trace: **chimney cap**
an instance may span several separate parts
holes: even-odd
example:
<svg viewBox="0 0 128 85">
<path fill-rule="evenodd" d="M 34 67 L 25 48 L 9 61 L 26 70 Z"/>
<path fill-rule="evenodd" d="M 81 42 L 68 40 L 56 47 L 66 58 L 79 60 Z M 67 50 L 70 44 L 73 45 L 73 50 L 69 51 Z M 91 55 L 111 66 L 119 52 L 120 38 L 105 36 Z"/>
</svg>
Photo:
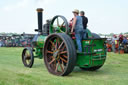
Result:
<svg viewBox="0 0 128 85">
<path fill-rule="evenodd" d="M 42 12 L 44 10 L 41 8 L 37 8 L 37 12 Z"/>
</svg>

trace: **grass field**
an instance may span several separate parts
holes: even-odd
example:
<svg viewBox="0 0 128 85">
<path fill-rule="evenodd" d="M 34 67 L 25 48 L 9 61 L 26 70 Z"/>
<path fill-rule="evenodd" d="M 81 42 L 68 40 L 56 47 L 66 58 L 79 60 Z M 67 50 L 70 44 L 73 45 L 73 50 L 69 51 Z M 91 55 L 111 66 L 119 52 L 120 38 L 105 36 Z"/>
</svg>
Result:
<svg viewBox="0 0 128 85">
<path fill-rule="evenodd" d="M 94 72 L 84 71 L 80 70 L 77 66 L 74 70 L 69 76 L 62 77 L 60 76 L 55 76 L 49 73 L 45 67 L 43 60 L 44 59 L 35 59 L 35 62 L 33 68 L 27 68 L 22 64 L 21 57 L 21 53 L 23 48 L 0 48 L 0 85 L 128 85 L 128 54 L 120 54 L 108 53 L 107 59 L 104 66 L 100 69 L 99 70 Z"/>
</svg>

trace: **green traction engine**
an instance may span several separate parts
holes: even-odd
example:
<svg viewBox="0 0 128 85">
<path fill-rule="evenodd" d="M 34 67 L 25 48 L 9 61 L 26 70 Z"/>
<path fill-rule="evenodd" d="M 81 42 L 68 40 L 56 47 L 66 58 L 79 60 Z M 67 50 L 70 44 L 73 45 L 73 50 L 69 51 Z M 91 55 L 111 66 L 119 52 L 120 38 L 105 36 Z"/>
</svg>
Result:
<svg viewBox="0 0 128 85">
<path fill-rule="evenodd" d="M 75 66 L 77 66 L 81 69 L 85 70 L 94 71 L 102 67 L 106 59 L 106 47 L 105 43 L 106 39 L 104 38 L 100 38 L 100 36 L 94 33 L 91 33 L 88 29 L 87 32 L 87 36 L 88 38 L 84 40 L 82 40 L 82 53 L 77 52 L 77 48 L 76 41 L 74 35 L 70 33 L 70 28 L 66 19 L 64 16 L 58 15 L 54 17 L 53 18 L 53 19 L 49 21 L 47 19 L 47 23 L 42 26 L 43 22 L 42 23 L 43 17 L 42 18 L 43 12 L 42 14 L 43 9 L 39 8 L 37 9 L 38 19 L 38 29 L 36 29 L 34 30 L 38 32 L 38 34 L 34 36 L 32 43 L 32 47 L 25 47 L 22 53 L 22 61 L 25 67 L 29 67 L 30 68 L 32 67 L 34 62 L 34 58 L 40 58 L 40 59 L 44 58 L 44 62 L 47 69 L 50 73 L 56 75 L 61 76 L 65 76 L 72 72 Z"/>
</svg>

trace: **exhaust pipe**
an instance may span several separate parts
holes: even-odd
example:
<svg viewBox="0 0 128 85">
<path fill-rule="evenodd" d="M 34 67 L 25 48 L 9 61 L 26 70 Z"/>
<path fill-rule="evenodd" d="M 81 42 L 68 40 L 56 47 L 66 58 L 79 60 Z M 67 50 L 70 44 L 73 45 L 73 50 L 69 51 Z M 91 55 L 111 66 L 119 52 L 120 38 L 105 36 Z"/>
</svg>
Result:
<svg viewBox="0 0 128 85">
<path fill-rule="evenodd" d="M 43 34 L 43 29 L 42 31 L 43 25 L 43 12 L 42 14 L 43 10 L 42 8 L 37 8 L 38 21 L 38 29 L 36 29 L 34 30 L 39 32 L 39 34 Z"/>
</svg>

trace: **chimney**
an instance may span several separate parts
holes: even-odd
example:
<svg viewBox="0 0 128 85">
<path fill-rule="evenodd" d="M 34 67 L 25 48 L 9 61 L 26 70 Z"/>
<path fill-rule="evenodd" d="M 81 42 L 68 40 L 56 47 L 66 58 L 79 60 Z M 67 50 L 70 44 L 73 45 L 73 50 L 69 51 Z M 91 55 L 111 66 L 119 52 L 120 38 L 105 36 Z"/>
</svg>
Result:
<svg viewBox="0 0 128 85">
<path fill-rule="evenodd" d="M 42 14 L 43 10 L 42 8 L 37 8 L 38 21 L 38 29 L 34 30 L 39 32 L 39 34 L 42 34 L 43 32 L 42 27 L 43 29 L 43 12 Z"/>
</svg>

